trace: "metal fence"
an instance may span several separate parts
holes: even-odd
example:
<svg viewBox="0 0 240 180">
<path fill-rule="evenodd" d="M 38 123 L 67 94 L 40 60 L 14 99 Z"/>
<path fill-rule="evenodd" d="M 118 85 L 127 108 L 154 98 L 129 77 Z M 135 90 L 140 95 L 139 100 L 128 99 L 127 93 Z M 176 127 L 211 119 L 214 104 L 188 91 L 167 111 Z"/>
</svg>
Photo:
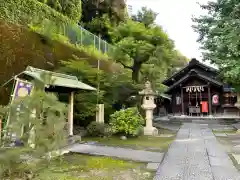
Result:
<svg viewBox="0 0 240 180">
<path fill-rule="evenodd" d="M 40 28 L 41 33 L 48 36 L 51 36 L 59 34 L 64 36 L 68 38 L 70 42 L 70 43 L 85 46 L 90 46 L 94 47 L 103 53 L 105 53 L 111 56 L 113 52 L 114 48 L 114 46 L 108 43 L 104 40 L 93 34 L 80 26 L 76 24 L 65 23 L 57 24 L 53 22 L 48 20 L 44 20 L 44 21 L 37 23 L 32 24 L 34 25 L 38 25 Z"/>
</svg>

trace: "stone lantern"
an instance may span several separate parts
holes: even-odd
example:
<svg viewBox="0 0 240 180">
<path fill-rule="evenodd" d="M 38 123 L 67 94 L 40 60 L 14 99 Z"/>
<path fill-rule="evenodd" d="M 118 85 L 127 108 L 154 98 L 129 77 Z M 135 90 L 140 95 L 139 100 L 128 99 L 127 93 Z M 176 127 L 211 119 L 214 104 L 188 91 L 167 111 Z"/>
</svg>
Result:
<svg viewBox="0 0 240 180">
<path fill-rule="evenodd" d="M 238 91 L 237 96 L 237 102 L 235 103 L 235 107 L 240 108 L 240 93 Z"/>
<path fill-rule="evenodd" d="M 143 96 L 143 103 L 141 107 L 145 110 L 146 114 L 146 126 L 144 128 L 144 135 L 156 135 L 158 134 L 158 130 L 154 127 L 152 126 L 153 116 L 153 111 L 156 107 L 156 104 L 154 102 L 154 98 L 156 95 L 156 93 L 154 93 L 151 87 L 151 84 L 148 80 L 145 84 L 145 88 L 140 92 L 138 93 Z"/>
</svg>

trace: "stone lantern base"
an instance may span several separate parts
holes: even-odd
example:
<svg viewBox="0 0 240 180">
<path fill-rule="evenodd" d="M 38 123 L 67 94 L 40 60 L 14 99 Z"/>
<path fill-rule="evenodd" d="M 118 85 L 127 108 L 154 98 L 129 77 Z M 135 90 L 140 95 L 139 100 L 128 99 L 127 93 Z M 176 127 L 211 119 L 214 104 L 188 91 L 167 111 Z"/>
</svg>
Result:
<svg viewBox="0 0 240 180">
<path fill-rule="evenodd" d="M 158 134 L 158 129 L 157 129 L 154 127 L 144 127 L 144 135 L 153 136 L 157 136 Z"/>
</svg>

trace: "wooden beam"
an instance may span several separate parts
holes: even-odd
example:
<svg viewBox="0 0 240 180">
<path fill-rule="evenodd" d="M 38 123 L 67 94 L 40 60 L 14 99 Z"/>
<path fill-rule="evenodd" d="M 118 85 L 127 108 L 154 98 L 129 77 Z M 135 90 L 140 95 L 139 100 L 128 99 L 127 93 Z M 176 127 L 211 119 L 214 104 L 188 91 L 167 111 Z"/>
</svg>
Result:
<svg viewBox="0 0 240 180">
<path fill-rule="evenodd" d="M 68 130 L 69 136 L 73 136 L 73 115 L 74 101 L 74 92 L 71 92 L 69 98 L 69 104 L 68 119 Z"/>
<path fill-rule="evenodd" d="M 209 111 L 209 115 L 212 115 L 212 106 L 211 95 L 210 82 L 208 85 L 208 97 Z"/>
<path fill-rule="evenodd" d="M 180 83 L 181 93 L 181 99 L 182 111 L 182 115 L 184 115 L 184 105 L 183 92 L 183 88 L 181 84 Z"/>
</svg>

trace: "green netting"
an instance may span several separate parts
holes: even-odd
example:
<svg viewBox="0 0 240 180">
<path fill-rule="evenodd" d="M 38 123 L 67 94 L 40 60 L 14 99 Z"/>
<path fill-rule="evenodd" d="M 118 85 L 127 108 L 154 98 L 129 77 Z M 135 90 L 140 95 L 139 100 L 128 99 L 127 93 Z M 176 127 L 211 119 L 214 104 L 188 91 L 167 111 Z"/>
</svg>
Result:
<svg viewBox="0 0 240 180">
<path fill-rule="evenodd" d="M 115 47 L 103 40 L 97 36 L 86 30 L 80 26 L 76 24 L 65 23 L 57 24 L 49 20 L 45 20 L 40 22 L 35 22 L 33 26 L 38 26 L 35 28 L 40 28 L 37 30 L 40 30 L 42 34 L 44 34 L 48 36 L 61 35 L 67 37 L 70 42 L 70 43 L 75 44 L 86 46 L 92 46 L 94 47 L 103 53 L 107 53 L 110 57 L 113 52 L 114 48 Z"/>
</svg>

